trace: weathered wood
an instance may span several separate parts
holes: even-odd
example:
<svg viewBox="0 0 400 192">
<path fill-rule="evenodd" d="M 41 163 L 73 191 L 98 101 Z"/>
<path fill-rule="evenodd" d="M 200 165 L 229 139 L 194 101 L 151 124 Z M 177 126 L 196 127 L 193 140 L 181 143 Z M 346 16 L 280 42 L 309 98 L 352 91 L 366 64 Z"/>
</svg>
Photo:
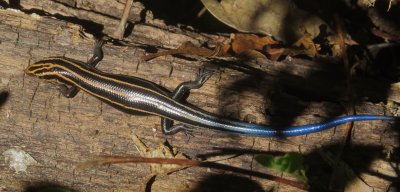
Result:
<svg viewBox="0 0 400 192">
<path fill-rule="evenodd" d="M 74 170 L 75 165 L 95 155 L 141 155 L 133 139 L 135 135 L 150 148 L 156 148 L 164 142 L 165 138 L 160 129 L 160 118 L 152 116 L 132 116 L 116 110 L 81 91 L 74 99 L 66 99 L 50 84 L 35 78 L 25 76 L 23 70 L 30 64 L 48 56 L 62 55 L 79 60 L 86 61 L 90 57 L 93 47 L 94 41 L 90 34 L 83 32 L 81 26 L 58 19 L 10 10 L 0 10 L 0 90 L 9 93 L 5 101 L 0 103 L 0 152 L 15 148 L 21 149 L 32 156 L 39 164 L 29 166 L 26 172 L 15 173 L 7 162 L 1 162 L 0 177 L 0 188 L 8 191 L 21 190 L 28 186 L 43 182 L 54 183 L 78 190 L 142 190 L 149 178 L 161 170 L 150 170 L 147 164 L 127 165 L 116 165 L 81 171 Z M 205 35 L 182 31 L 176 28 L 170 31 L 146 25 L 136 24 L 131 36 L 127 38 L 133 45 L 127 46 L 104 45 L 105 58 L 98 67 L 102 71 L 138 76 L 157 83 L 171 90 L 180 82 L 194 79 L 199 68 L 207 62 L 211 62 L 220 67 L 223 72 L 214 76 L 200 90 L 193 90 L 187 101 L 212 113 L 262 124 L 295 125 L 317 122 L 345 113 L 341 104 L 345 99 L 344 83 L 340 79 L 340 66 L 326 66 L 316 63 L 297 59 L 283 62 L 260 61 L 239 65 L 233 61 L 184 59 L 173 57 L 158 58 L 148 62 L 141 62 L 140 57 L 146 52 L 140 44 L 163 47 L 175 47 L 188 40 L 199 44 L 209 39 Z M 312 159 L 319 146 L 339 146 L 344 137 L 343 125 L 323 132 L 285 139 L 247 137 L 200 129 L 193 131 L 195 136 L 188 141 L 184 134 L 178 134 L 167 138 L 171 145 L 191 158 L 213 152 L 217 148 L 221 148 L 275 152 L 297 151 Z M 399 131 L 391 128 L 391 123 L 378 121 L 355 123 L 352 142 L 355 149 L 367 146 L 364 150 L 376 151 L 366 155 L 378 154 L 399 147 Z M 189 168 L 166 176 L 158 176 L 151 188 L 155 191 L 186 191 L 194 189 L 206 178 L 212 174 L 217 175 L 230 173 L 200 168 Z M 384 175 L 390 175 L 394 173 L 392 169 L 382 157 L 377 157 L 367 163 L 368 169 L 361 170 L 364 181 L 379 191 L 384 189 L 391 183 L 368 170 L 377 170 Z M 378 115 L 398 113 L 397 104 L 387 106 L 382 103 L 372 103 L 361 100 L 357 105 L 357 113 Z M 223 161 L 228 164 L 249 169 L 261 169 L 259 165 L 253 165 L 253 155 L 249 154 Z M 374 92 L 374 87 L 383 87 L 382 83 L 370 79 L 368 86 L 357 82 L 356 87 L 364 97 L 385 97 Z M 265 180 L 252 178 L 265 188 L 273 186 L 282 191 L 298 191 L 296 189 Z M 28 9 L 25 3 L 40 7 L 42 1 L 22 1 L 21 3 Z M 94 15 L 87 18 L 104 17 L 88 9 L 85 13 Z M 111 33 L 112 27 L 105 25 L 104 34 Z M 53 6 L 67 8 L 68 3 L 59 4 Z M 118 25 L 118 20 L 110 17 L 109 21 Z M 385 92 L 398 95 L 388 88 Z M 46 11 L 54 14 L 60 10 L 52 8 L 54 12 Z M 276 175 L 281 174 L 270 170 L 266 170 Z M 222 154 L 218 154 L 215 158 L 221 158 Z M 134 10 L 133 14 L 140 14 Z"/>
</svg>

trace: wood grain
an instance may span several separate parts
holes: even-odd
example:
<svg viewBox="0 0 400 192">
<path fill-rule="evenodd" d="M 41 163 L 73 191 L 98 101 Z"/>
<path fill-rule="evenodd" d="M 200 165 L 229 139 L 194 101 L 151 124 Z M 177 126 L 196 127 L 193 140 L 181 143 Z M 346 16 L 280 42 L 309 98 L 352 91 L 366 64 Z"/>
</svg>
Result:
<svg viewBox="0 0 400 192">
<path fill-rule="evenodd" d="M 16 174 L 6 161 L 0 160 L 0 189 L 7 191 L 20 191 L 29 186 L 49 183 L 64 186 L 80 191 L 107 190 L 137 191 L 142 190 L 152 175 L 157 174 L 145 164 L 114 165 L 81 171 L 74 170 L 75 165 L 95 155 L 141 155 L 132 137 L 136 135 L 150 150 L 158 148 L 167 138 L 170 144 L 188 157 L 195 158 L 199 155 L 218 152 L 208 158 L 220 158 L 227 150 L 219 153 L 218 148 L 260 152 L 300 152 L 310 159 L 311 168 L 319 169 L 322 164 L 315 155 L 319 146 L 338 147 L 344 137 L 342 126 L 319 133 L 285 139 L 248 137 L 201 129 L 195 130 L 190 140 L 183 134 L 165 137 L 160 130 L 160 118 L 153 116 L 133 116 L 118 111 L 83 92 L 71 99 L 65 98 L 49 83 L 25 75 L 23 71 L 28 65 L 45 57 L 60 55 L 84 61 L 90 58 L 94 42 L 92 35 L 80 26 L 65 20 L 12 10 L 0 10 L 0 90 L 5 95 L 0 103 L 0 152 L 17 147 L 31 155 L 39 164 L 28 167 L 26 172 Z M 194 79 L 199 69 L 207 63 L 212 63 L 222 71 L 212 77 L 200 90 L 193 90 L 187 101 L 208 111 L 221 115 L 262 124 L 272 124 L 280 126 L 305 124 L 321 121 L 344 114 L 344 83 L 340 81 L 340 66 L 324 65 L 313 62 L 296 59 L 290 61 L 276 62 L 260 60 L 243 64 L 233 60 L 168 57 L 157 58 L 149 62 L 143 62 L 138 59 L 146 53 L 146 46 L 170 48 L 189 40 L 199 44 L 210 39 L 211 35 L 188 32 L 175 28 L 171 30 L 138 23 L 127 40 L 130 46 L 119 46 L 108 43 L 104 46 L 105 57 L 98 67 L 102 71 L 137 76 L 157 83 L 171 90 L 181 82 Z M 360 149 L 362 154 L 375 156 L 365 166 L 355 170 L 362 172 L 364 181 L 380 192 L 390 184 L 390 179 L 382 179 L 375 171 L 387 176 L 394 172 L 381 154 L 399 147 L 399 130 L 392 127 L 393 123 L 377 121 L 355 123 L 352 143 L 354 149 Z M 201 187 L 209 178 L 226 175 L 231 173 L 200 168 L 189 168 L 167 175 L 159 175 L 150 188 L 154 191 L 189 191 Z M 397 104 L 385 105 L 385 99 L 398 94 L 373 78 L 367 86 L 361 82 L 355 85 L 361 96 L 356 109 L 358 114 L 396 115 L 398 108 Z M 254 152 L 223 161 L 228 164 L 244 168 L 264 170 L 254 162 Z M 296 191 L 296 189 L 265 180 L 252 178 L 251 183 L 265 188 L 274 187 L 281 191 Z M 61 4 L 52 0 L 54 6 L 42 9 L 52 14 L 71 11 L 70 3 Z M 107 15 L 102 33 L 110 34 L 113 28 L 109 23 L 119 24 L 117 19 Z M 76 12 L 90 13 L 96 22 L 105 16 L 81 7 Z M 25 8 L 40 7 L 40 1 L 20 1 Z M 319 174 L 311 170 L 311 181 L 326 179 L 312 177 Z M 364 100 L 368 97 L 377 99 L 374 103 Z M 271 174 L 282 175 L 272 170 L 263 169 Z M 373 87 L 378 87 L 383 90 L 377 94 Z M 133 9 L 132 14 L 139 15 L 138 10 Z M 60 11 L 59 7 L 66 8 Z"/>
</svg>

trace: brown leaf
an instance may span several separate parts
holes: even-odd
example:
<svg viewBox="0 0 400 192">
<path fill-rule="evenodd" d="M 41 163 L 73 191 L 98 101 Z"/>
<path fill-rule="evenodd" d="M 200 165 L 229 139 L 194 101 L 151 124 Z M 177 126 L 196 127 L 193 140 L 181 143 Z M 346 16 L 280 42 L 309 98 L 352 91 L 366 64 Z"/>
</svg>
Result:
<svg viewBox="0 0 400 192">
<path fill-rule="evenodd" d="M 278 60 L 280 56 L 284 54 L 285 50 L 285 48 L 270 48 L 272 49 L 268 49 L 266 52 L 267 55 L 269 59 L 273 60 L 274 61 Z"/>
<path fill-rule="evenodd" d="M 320 47 L 313 43 L 312 36 L 308 33 L 305 34 L 305 35 L 292 45 L 295 47 L 304 48 L 305 51 L 304 52 L 305 54 L 311 57 L 314 57 L 316 55 L 319 48 Z"/>
<path fill-rule="evenodd" d="M 278 42 L 268 36 L 264 37 L 260 37 L 256 35 L 250 34 L 234 34 L 236 35 L 232 35 L 232 44 L 231 42 L 232 47 L 232 51 L 236 54 L 240 54 L 245 51 L 250 50 L 255 50 L 262 51 L 265 46 L 268 45 L 274 44 L 278 44 Z"/>
<path fill-rule="evenodd" d="M 225 51 L 226 47 L 224 46 L 219 45 L 213 50 L 207 48 L 199 47 L 196 46 L 192 43 L 188 41 L 183 43 L 176 49 L 172 49 L 167 51 L 150 54 L 141 57 L 142 60 L 146 61 L 162 56 L 179 54 L 180 55 L 195 55 L 203 57 L 220 56 L 221 56 L 226 53 Z"/>
<path fill-rule="evenodd" d="M 293 48 L 291 49 L 286 49 L 286 51 L 285 51 L 287 55 L 296 55 L 303 54 L 313 58 L 317 55 L 319 50 L 320 50 L 320 46 L 317 44 L 316 44 L 313 42 L 311 34 L 307 33 L 305 33 L 303 37 L 302 37 L 297 41 L 293 44 Z"/>
<path fill-rule="evenodd" d="M 382 39 L 388 40 L 395 41 L 400 39 L 400 35 L 396 34 L 392 34 L 388 32 L 376 29 L 371 29 L 372 34 L 379 37 L 384 38 Z"/>
<path fill-rule="evenodd" d="M 235 56 L 247 58 L 251 59 L 258 58 L 267 58 L 262 52 L 263 48 L 267 45 L 278 44 L 279 42 L 268 36 L 264 37 L 260 37 L 256 35 L 250 34 L 231 34 L 231 44 L 217 45 L 216 49 L 210 49 L 202 47 L 198 47 L 192 43 L 188 41 L 181 44 L 178 48 L 152 54 L 149 54 L 142 57 L 142 60 L 146 61 L 162 56 L 179 54 L 180 55 L 195 55 L 203 57 L 220 56 L 229 56 L 228 52 L 230 52 Z"/>
<path fill-rule="evenodd" d="M 227 25 L 241 32 L 260 34 L 271 35 L 278 39 L 288 43 L 301 37 L 305 30 L 307 31 L 315 37 L 320 33 L 320 26 L 326 23 L 317 16 L 309 13 L 297 7 L 294 0 L 201 0 L 206 9 L 216 18 Z M 288 36 L 287 33 L 288 32 L 293 35 Z"/>
<path fill-rule="evenodd" d="M 258 51 L 254 50 L 246 50 L 242 52 L 238 55 L 238 56 L 242 58 L 250 59 L 263 58 L 267 58 L 264 54 Z"/>
</svg>

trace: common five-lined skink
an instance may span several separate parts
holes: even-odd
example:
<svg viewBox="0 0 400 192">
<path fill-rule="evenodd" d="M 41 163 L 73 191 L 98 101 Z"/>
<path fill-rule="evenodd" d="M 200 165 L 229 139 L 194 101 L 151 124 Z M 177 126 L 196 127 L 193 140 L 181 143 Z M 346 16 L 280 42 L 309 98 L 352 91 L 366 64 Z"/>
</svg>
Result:
<svg viewBox="0 0 400 192">
<path fill-rule="evenodd" d="M 188 129 L 188 127 L 202 127 L 234 133 L 238 133 L 252 136 L 275 137 L 285 137 L 301 135 L 320 131 L 348 122 L 359 121 L 382 120 L 398 120 L 398 117 L 387 116 L 359 115 L 345 116 L 327 122 L 298 126 L 289 127 L 279 131 L 268 126 L 249 123 L 222 118 L 200 109 L 189 105 L 183 104 L 181 101 L 184 95 L 191 89 L 196 89 L 201 87 L 205 83 L 212 73 L 208 72 L 204 72 L 198 76 L 195 81 L 181 83 L 171 94 L 165 91 L 157 85 L 152 82 L 136 77 L 104 73 L 96 69 L 95 66 L 103 57 L 102 48 L 102 43 L 100 40 L 96 45 L 93 57 L 86 63 L 62 57 L 53 57 L 42 60 L 31 65 L 25 70 L 26 74 L 49 80 L 56 79 L 59 83 L 59 89 L 64 96 L 69 97 L 74 97 L 79 90 L 83 90 L 103 101 L 122 111 L 134 114 L 138 112 L 142 112 L 149 114 L 157 115 L 161 117 L 161 124 L 164 134 L 173 134 L 180 131 Z M 182 123 L 174 126 L 172 125 L 172 121 L 178 121 Z"/>
</svg>

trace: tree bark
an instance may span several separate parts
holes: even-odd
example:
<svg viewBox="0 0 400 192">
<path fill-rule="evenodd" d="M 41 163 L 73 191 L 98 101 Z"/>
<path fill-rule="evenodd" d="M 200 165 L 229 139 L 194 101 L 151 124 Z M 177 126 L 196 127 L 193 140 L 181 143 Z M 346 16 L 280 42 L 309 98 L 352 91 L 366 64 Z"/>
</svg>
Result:
<svg viewBox="0 0 400 192">
<path fill-rule="evenodd" d="M 116 1 L 41 1 L 29 0 L 20 2 L 23 11 L 11 10 L 0 10 L 0 90 L 2 94 L 0 105 L 0 150 L 4 159 L 4 152 L 10 149 L 21 149 L 34 158 L 37 164 L 28 166 L 27 170 L 17 173 L 8 161 L 1 161 L 0 178 L 0 188 L 6 191 L 23 190 L 31 186 L 50 184 L 63 186 L 80 191 L 92 190 L 138 190 L 148 187 L 155 191 L 186 191 L 200 189 L 207 183 L 207 178 L 230 174 L 230 172 L 197 168 L 188 168 L 166 175 L 161 174 L 166 167 L 149 168 L 149 164 L 129 164 L 105 166 L 86 170 L 75 170 L 75 165 L 97 155 L 141 156 L 145 153 L 138 150 L 136 137 L 146 144 L 149 151 L 159 151 L 165 140 L 179 152 L 190 158 L 223 159 L 226 155 L 231 156 L 237 153 L 242 155 L 221 162 L 238 167 L 264 171 L 280 177 L 280 172 L 260 167 L 254 160 L 254 153 L 298 152 L 304 155 L 310 167 L 308 171 L 311 184 L 320 182 L 327 187 L 329 180 L 322 170 L 325 165 L 317 154 L 320 147 L 336 151 L 341 148 L 345 134 L 343 126 L 312 134 L 284 139 L 241 136 L 205 129 L 195 129 L 189 140 L 184 133 L 166 137 L 161 133 L 159 117 L 125 114 L 105 104 L 82 91 L 72 99 L 64 98 L 52 84 L 24 74 L 24 69 L 30 64 L 50 56 L 63 56 L 87 62 L 93 52 L 94 36 L 111 34 L 119 21 L 116 12 L 122 13 L 123 3 Z M 145 23 L 140 23 L 140 12 L 145 11 L 139 2 L 135 2 L 130 19 L 136 22 L 131 33 L 121 45 L 108 43 L 104 46 L 105 57 L 97 68 L 105 72 L 135 76 L 146 79 L 172 90 L 181 82 L 194 80 L 200 68 L 206 65 L 220 69 L 201 89 L 191 91 L 188 102 L 205 110 L 219 115 L 260 124 L 271 124 L 277 127 L 306 124 L 319 122 L 345 114 L 346 90 L 340 65 L 330 65 L 299 59 L 276 62 L 265 60 L 242 62 L 232 59 L 208 59 L 193 57 L 160 57 L 145 63 L 139 58 L 153 48 L 175 48 L 185 41 L 190 41 L 198 45 L 217 37 L 212 35 L 183 30 L 173 26 L 166 27 L 162 22 L 147 19 Z M 364 181 L 378 191 L 383 191 L 396 176 L 392 167 L 382 154 L 390 155 L 391 151 L 399 148 L 399 131 L 391 121 L 355 122 L 352 134 L 352 155 L 346 161 Z M 399 86 L 386 84 L 375 79 L 357 78 L 354 85 L 357 96 L 356 114 L 398 115 Z M 264 188 L 275 187 L 282 191 L 297 191 L 297 189 L 266 180 L 251 178 L 251 184 Z M 99 32 L 90 27 L 93 23 L 104 27 Z M 153 183 L 149 182 L 151 175 L 158 175 Z M 110 6 L 109 14 L 99 14 L 106 12 L 105 6 Z M 45 16 L 46 12 L 55 17 Z"/>
</svg>

